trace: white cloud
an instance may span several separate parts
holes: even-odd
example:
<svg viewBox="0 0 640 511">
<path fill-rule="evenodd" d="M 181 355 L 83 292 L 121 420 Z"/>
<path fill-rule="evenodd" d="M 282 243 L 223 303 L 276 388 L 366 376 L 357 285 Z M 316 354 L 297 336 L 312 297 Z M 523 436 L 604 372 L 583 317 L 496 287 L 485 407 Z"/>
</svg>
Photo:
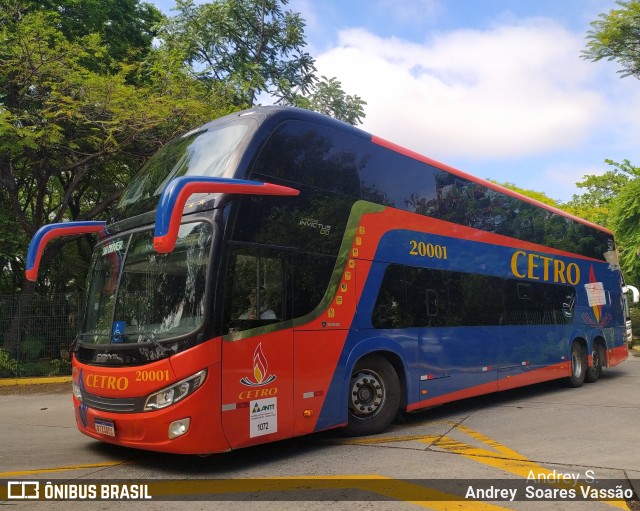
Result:
<svg viewBox="0 0 640 511">
<path fill-rule="evenodd" d="M 512 158 L 576 147 L 587 139 L 594 124 L 607 118 L 605 101 L 592 83 L 597 70 L 578 56 L 584 45 L 583 36 L 571 33 L 557 23 L 544 19 L 531 19 L 508 25 L 497 25 L 487 30 L 460 30 L 441 33 L 422 44 L 395 38 L 382 38 L 362 29 L 352 29 L 341 32 L 338 46 L 316 57 L 319 74 L 338 77 L 347 93 L 360 95 L 367 103 L 364 129 L 420 152 L 445 161 L 452 156 L 480 159 Z"/>
</svg>

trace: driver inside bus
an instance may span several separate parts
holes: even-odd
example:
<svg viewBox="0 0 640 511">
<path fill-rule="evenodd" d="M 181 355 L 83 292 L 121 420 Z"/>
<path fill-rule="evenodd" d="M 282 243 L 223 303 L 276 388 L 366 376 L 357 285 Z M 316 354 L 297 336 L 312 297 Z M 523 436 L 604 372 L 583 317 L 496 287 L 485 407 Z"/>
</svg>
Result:
<svg viewBox="0 0 640 511">
<path fill-rule="evenodd" d="M 251 289 L 247 297 L 249 305 L 246 311 L 240 315 L 238 319 L 244 320 L 267 319 L 277 319 L 274 311 L 269 308 L 264 297 L 266 296 L 265 289 L 261 287 L 260 290 L 260 298 L 262 303 L 260 305 L 260 312 L 258 317 L 258 303 L 257 305 L 258 294 L 256 288 Z"/>
</svg>

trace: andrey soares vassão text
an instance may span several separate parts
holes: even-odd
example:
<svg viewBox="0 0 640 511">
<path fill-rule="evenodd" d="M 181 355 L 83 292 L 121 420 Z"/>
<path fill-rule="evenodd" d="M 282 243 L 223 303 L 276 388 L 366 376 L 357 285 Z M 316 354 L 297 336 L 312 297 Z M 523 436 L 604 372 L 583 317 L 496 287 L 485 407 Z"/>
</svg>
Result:
<svg viewBox="0 0 640 511">
<path fill-rule="evenodd" d="M 622 484 L 616 484 L 609 487 L 595 487 L 591 485 L 596 481 L 594 470 L 587 470 L 584 474 L 578 473 L 565 473 L 554 470 L 547 473 L 536 473 L 530 471 L 526 480 L 514 480 L 512 487 L 502 487 L 492 484 L 486 486 L 479 484 L 469 485 L 465 495 L 465 499 L 482 500 L 573 500 L 577 499 L 592 500 L 631 500 L 635 494 L 631 488 L 624 488 Z M 529 483 L 539 483 L 534 485 Z"/>
</svg>

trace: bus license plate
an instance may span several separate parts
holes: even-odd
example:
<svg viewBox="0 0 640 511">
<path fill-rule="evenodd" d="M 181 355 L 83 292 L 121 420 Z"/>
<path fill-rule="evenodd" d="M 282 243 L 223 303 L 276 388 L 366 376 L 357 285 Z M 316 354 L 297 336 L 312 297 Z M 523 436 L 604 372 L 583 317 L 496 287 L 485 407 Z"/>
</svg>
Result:
<svg viewBox="0 0 640 511">
<path fill-rule="evenodd" d="M 94 425 L 96 432 L 106 435 L 110 436 L 115 437 L 115 427 L 113 421 L 101 419 L 95 419 Z"/>
</svg>

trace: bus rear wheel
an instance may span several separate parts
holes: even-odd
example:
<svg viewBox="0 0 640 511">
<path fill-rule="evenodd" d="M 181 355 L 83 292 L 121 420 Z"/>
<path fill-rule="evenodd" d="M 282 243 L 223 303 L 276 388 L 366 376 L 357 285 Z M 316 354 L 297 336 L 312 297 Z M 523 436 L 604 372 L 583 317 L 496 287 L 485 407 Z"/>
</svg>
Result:
<svg viewBox="0 0 640 511">
<path fill-rule="evenodd" d="M 378 355 L 371 355 L 360 360 L 355 366 L 350 380 L 348 404 L 348 424 L 344 430 L 348 436 L 358 436 L 375 434 L 383 432 L 391 423 L 395 417 L 399 408 L 401 395 L 398 375 L 389 361 Z"/>
<path fill-rule="evenodd" d="M 582 386 L 585 380 L 587 365 L 587 358 L 585 350 L 580 342 L 574 342 L 572 346 L 571 355 L 571 375 L 568 380 L 570 386 L 576 388 Z"/>
<path fill-rule="evenodd" d="M 585 381 L 592 383 L 597 381 L 602 373 L 603 367 L 604 362 L 606 355 L 604 347 L 600 343 L 596 343 L 593 347 L 592 354 L 592 366 L 586 370 Z"/>
</svg>

